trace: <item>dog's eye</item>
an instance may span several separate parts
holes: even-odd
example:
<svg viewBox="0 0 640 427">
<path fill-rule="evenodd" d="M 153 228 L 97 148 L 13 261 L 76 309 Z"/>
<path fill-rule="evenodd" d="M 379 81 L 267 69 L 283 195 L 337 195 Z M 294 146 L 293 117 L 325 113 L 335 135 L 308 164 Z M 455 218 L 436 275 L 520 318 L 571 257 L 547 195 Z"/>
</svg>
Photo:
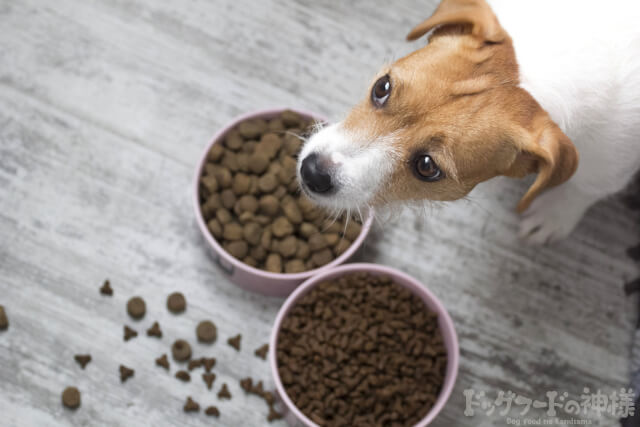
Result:
<svg viewBox="0 0 640 427">
<path fill-rule="evenodd" d="M 443 175 L 441 171 L 432 158 L 428 155 L 424 154 L 419 155 L 415 156 L 413 163 L 414 172 L 419 179 L 429 182 L 437 181 L 441 179 Z"/>
<path fill-rule="evenodd" d="M 373 86 L 371 93 L 371 97 L 373 104 L 377 107 L 382 107 L 386 102 L 390 95 L 391 91 L 391 83 L 389 75 L 385 75 L 376 81 L 376 82 Z"/>
</svg>

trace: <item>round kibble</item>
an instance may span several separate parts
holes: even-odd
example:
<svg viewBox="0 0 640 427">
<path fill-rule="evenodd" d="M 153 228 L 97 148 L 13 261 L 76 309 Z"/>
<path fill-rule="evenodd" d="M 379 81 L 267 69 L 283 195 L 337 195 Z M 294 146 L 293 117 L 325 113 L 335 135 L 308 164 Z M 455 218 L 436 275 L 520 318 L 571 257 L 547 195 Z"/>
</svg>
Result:
<svg viewBox="0 0 640 427">
<path fill-rule="evenodd" d="M 309 247 L 312 252 L 318 251 L 324 249 L 328 246 L 328 243 L 326 238 L 323 234 L 319 233 L 315 233 L 309 237 Z"/>
<path fill-rule="evenodd" d="M 175 361 L 181 362 L 189 360 L 191 357 L 192 352 L 190 344 L 186 340 L 179 339 L 174 342 L 172 346 L 172 355 Z"/>
<path fill-rule="evenodd" d="M 235 151 L 239 150 L 242 146 L 244 141 L 238 132 L 234 130 L 232 130 L 226 135 L 225 140 L 225 146 L 230 149 Z"/>
<path fill-rule="evenodd" d="M 146 305 L 144 301 L 141 297 L 136 296 L 130 299 L 127 304 L 127 311 L 130 316 L 135 319 L 139 319 L 143 318 L 146 312 Z"/>
<path fill-rule="evenodd" d="M 249 176 L 243 173 L 239 173 L 235 175 L 233 180 L 232 189 L 236 196 L 240 196 L 244 195 L 248 193 L 250 189 L 251 180 Z"/>
<path fill-rule="evenodd" d="M 263 195 L 258 202 L 260 211 L 266 215 L 270 216 L 274 216 L 278 213 L 280 205 L 278 198 L 272 195 Z"/>
<path fill-rule="evenodd" d="M 285 263 L 285 273 L 297 273 L 305 271 L 305 267 L 304 262 L 298 259 L 294 259 Z"/>
<path fill-rule="evenodd" d="M 62 402 L 64 406 L 70 409 L 77 409 L 81 404 L 81 395 L 79 391 L 76 387 L 66 387 L 62 394 Z"/>
<path fill-rule="evenodd" d="M 278 186 L 278 179 L 274 174 L 268 173 L 259 178 L 258 183 L 258 188 L 263 192 L 267 193 L 272 191 Z"/>
<path fill-rule="evenodd" d="M 201 321 L 198 325 L 196 329 L 196 334 L 199 342 L 208 343 L 212 343 L 216 341 L 217 335 L 217 329 L 214 323 L 208 320 L 204 320 L 206 321 Z"/>
<path fill-rule="evenodd" d="M 169 311 L 175 314 L 181 313 L 185 311 L 186 307 L 186 300 L 183 294 L 179 292 L 174 292 L 168 296 L 167 301 L 167 307 Z"/>
<path fill-rule="evenodd" d="M 265 264 L 267 271 L 273 272 L 276 273 L 281 273 L 282 271 L 282 260 L 280 255 L 278 254 L 273 253 L 268 255 Z"/>
<path fill-rule="evenodd" d="M 269 165 L 269 158 L 263 153 L 259 152 L 255 152 L 250 156 L 249 161 L 249 170 L 256 174 L 261 174 L 266 171 Z"/>
<path fill-rule="evenodd" d="M 279 217 L 273 222 L 272 229 L 273 235 L 278 238 L 286 236 L 292 233 L 294 230 L 293 226 L 286 217 Z"/>
<path fill-rule="evenodd" d="M 288 220 L 293 224 L 301 224 L 303 219 L 302 214 L 296 202 L 291 200 L 283 204 L 283 211 Z"/>
<path fill-rule="evenodd" d="M 297 249 L 297 245 L 298 239 L 294 236 L 291 235 L 278 242 L 278 251 L 283 257 L 288 258 L 292 257 L 296 253 Z"/>
<path fill-rule="evenodd" d="M 252 222 L 245 225 L 243 229 L 243 236 L 246 241 L 250 244 L 254 246 L 258 245 L 260 243 L 260 239 L 262 234 L 262 228 L 258 223 Z"/>
<path fill-rule="evenodd" d="M 245 195 L 240 198 L 239 203 L 240 208 L 243 213 L 246 212 L 256 213 L 258 209 L 258 201 L 254 196 L 250 195 Z"/>
<path fill-rule="evenodd" d="M 224 225 L 223 230 L 223 238 L 229 240 L 238 240 L 242 239 L 243 235 L 243 227 L 239 224 L 235 222 L 231 222 Z"/>
<path fill-rule="evenodd" d="M 238 259 L 243 259 L 247 254 L 249 249 L 247 242 L 241 240 L 237 240 L 229 243 L 225 247 L 227 251 L 234 257 Z"/>
<path fill-rule="evenodd" d="M 224 147 L 221 146 L 223 145 L 218 144 L 214 144 L 210 150 L 209 153 L 208 158 L 210 161 L 217 162 L 221 159 L 224 153 Z"/>
</svg>

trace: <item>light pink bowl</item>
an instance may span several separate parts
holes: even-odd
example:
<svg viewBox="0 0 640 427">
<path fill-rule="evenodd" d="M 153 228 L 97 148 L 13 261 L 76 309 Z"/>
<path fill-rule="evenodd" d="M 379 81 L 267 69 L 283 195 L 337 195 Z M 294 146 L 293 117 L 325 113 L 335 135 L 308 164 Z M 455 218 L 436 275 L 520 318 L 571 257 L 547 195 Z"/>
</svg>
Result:
<svg viewBox="0 0 640 427">
<path fill-rule="evenodd" d="M 208 245 L 213 258 L 220 268 L 229 278 L 233 282 L 244 289 L 268 296 L 284 297 L 288 295 L 301 283 L 312 276 L 326 271 L 347 261 L 361 246 L 370 229 L 373 219 L 373 211 L 369 212 L 358 237 L 345 252 L 331 262 L 319 268 L 295 274 L 273 273 L 255 268 L 248 265 L 228 254 L 210 233 L 205 222 L 200 209 L 199 196 L 199 180 L 202 174 L 209 151 L 214 144 L 220 143 L 227 132 L 244 120 L 258 118 L 271 119 L 286 109 L 270 109 L 247 114 L 237 117 L 226 126 L 215 134 L 204 151 L 195 174 L 192 190 L 193 203 L 198 226 Z M 293 110 L 308 119 L 325 120 L 321 116 L 302 110 Z"/>
<path fill-rule="evenodd" d="M 276 358 L 279 331 L 283 320 L 298 300 L 313 289 L 318 283 L 350 273 L 359 272 L 366 272 L 376 275 L 387 275 L 396 283 L 405 287 L 422 299 L 430 310 L 438 314 L 439 326 L 447 352 L 447 365 L 444 382 L 439 395 L 433 407 L 421 421 L 413 427 L 424 427 L 431 423 L 440 412 L 450 396 L 457 377 L 459 365 L 459 345 L 457 335 L 451 318 L 441 302 L 422 284 L 410 276 L 398 270 L 380 265 L 364 263 L 354 263 L 334 268 L 316 275 L 305 282 L 290 295 L 280 309 L 271 333 L 269 348 L 269 362 L 276 387 L 276 392 L 283 407 L 285 419 L 290 426 L 301 427 L 319 427 L 297 408 L 286 393 L 279 375 Z"/>
</svg>

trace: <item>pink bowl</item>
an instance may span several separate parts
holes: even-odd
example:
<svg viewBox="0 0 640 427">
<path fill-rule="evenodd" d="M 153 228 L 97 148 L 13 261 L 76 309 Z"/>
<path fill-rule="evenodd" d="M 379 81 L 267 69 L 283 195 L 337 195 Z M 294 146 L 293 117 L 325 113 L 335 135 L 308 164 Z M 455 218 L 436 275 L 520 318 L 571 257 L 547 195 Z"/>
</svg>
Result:
<svg viewBox="0 0 640 427">
<path fill-rule="evenodd" d="M 314 288 L 318 283 L 350 273 L 359 272 L 365 272 L 377 275 L 387 275 L 398 284 L 404 286 L 422 299 L 430 310 L 438 314 L 439 326 L 447 352 L 448 361 L 445 376 L 444 383 L 436 402 L 428 414 L 418 423 L 413 427 L 424 427 L 431 423 L 440 412 L 450 396 L 457 377 L 459 365 L 459 345 L 457 335 L 451 318 L 441 302 L 423 285 L 415 279 L 399 270 L 374 264 L 362 263 L 355 263 L 334 268 L 316 275 L 305 282 L 290 295 L 280 309 L 271 333 L 269 348 L 269 362 L 276 387 L 276 393 L 283 407 L 285 419 L 290 426 L 301 427 L 319 427 L 297 408 L 286 393 L 277 368 L 276 352 L 278 341 L 278 336 L 282 322 L 290 310 L 299 299 Z"/>
<path fill-rule="evenodd" d="M 204 151 L 195 174 L 192 190 L 192 198 L 197 222 L 201 232 L 209 246 L 211 255 L 220 268 L 229 278 L 233 282 L 244 289 L 269 296 L 283 297 L 288 295 L 301 283 L 312 276 L 326 271 L 347 261 L 361 246 L 370 229 L 373 219 L 373 211 L 369 212 L 358 237 L 345 252 L 331 262 L 319 268 L 295 274 L 273 273 L 255 268 L 248 265 L 228 254 L 210 233 L 205 222 L 200 209 L 199 196 L 199 180 L 202 174 L 209 151 L 214 144 L 220 143 L 227 132 L 244 120 L 258 118 L 271 119 L 286 109 L 270 109 L 247 114 L 237 117 L 216 133 Z M 313 119 L 325 120 L 321 116 L 302 110 L 293 110 L 308 119 Z"/>
</svg>

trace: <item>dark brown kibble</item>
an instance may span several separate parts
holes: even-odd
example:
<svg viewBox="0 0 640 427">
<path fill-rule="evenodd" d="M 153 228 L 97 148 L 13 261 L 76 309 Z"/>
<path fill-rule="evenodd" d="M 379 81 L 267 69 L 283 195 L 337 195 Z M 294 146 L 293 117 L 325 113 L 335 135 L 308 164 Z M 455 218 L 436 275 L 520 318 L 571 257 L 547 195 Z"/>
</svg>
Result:
<svg viewBox="0 0 640 427">
<path fill-rule="evenodd" d="M 428 413 L 437 399 L 446 374 L 447 354 L 438 324 L 438 316 L 430 311 L 421 299 L 406 288 L 383 276 L 376 276 L 364 273 L 353 273 L 320 283 L 299 299 L 283 320 L 279 333 L 276 351 L 279 374 L 287 394 L 298 408 L 318 425 L 389 425 L 401 427 L 413 426 Z M 273 402 L 273 396 L 266 397 L 266 391 L 244 379 L 241 386 Z"/>
<path fill-rule="evenodd" d="M 254 354 L 264 360 L 266 360 L 266 355 L 267 357 L 269 347 L 268 344 L 265 344 L 255 350 Z"/>
<path fill-rule="evenodd" d="M 128 341 L 133 338 L 137 337 L 138 333 L 133 329 L 125 325 L 124 328 L 124 341 Z"/>
<path fill-rule="evenodd" d="M 100 292 L 102 295 L 111 296 L 113 295 L 113 290 L 110 285 L 110 281 L 109 280 L 105 280 L 101 288 L 100 287 Z"/>
<path fill-rule="evenodd" d="M 170 368 L 170 364 L 168 358 L 166 354 L 163 354 L 163 355 L 156 359 L 155 361 L 156 365 L 157 365 L 164 368 L 164 369 L 169 370 Z"/>
<path fill-rule="evenodd" d="M 210 406 L 206 408 L 205 413 L 208 416 L 220 417 L 220 413 L 218 408 L 214 406 Z"/>
<path fill-rule="evenodd" d="M 191 378 L 189 373 L 187 371 L 181 370 L 177 372 L 176 371 L 175 377 L 180 380 L 184 382 L 189 382 Z"/>
<path fill-rule="evenodd" d="M 183 294 L 179 292 L 175 292 L 170 294 L 167 300 L 167 307 L 170 312 L 177 314 L 184 312 L 186 308 L 186 300 Z"/>
<path fill-rule="evenodd" d="M 130 316 L 135 319 L 142 319 L 146 312 L 146 305 L 144 301 L 141 297 L 136 296 L 130 299 L 127 304 L 127 311 Z"/>
<path fill-rule="evenodd" d="M 0 330 L 4 330 L 8 329 L 9 325 L 9 322 L 8 317 L 5 311 L 4 306 L 0 305 Z"/>
<path fill-rule="evenodd" d="M 269 408 L 269 413 L 267 417 L 268 422 L 272 422 L 283 418 L 283 414 L 280 413 L 276 411 L 273 407 L 273 405 L 270 405 Z"/>
<path fill-rule="evenodd" d="M 238 351 L 240 351 L 241 343 L 241 334 L 239 334 L 234 337 L 230 338 L 227 340 L 228 344 Z"/>
<path fill-rule="evenodd" d="M 134 370 L 123 365 L 119 365 L 120 379 L 122 383 L 123 383 L 129 379 L 129 378 L 134 376 L 135 372 Z"/>
<path fill-rule="evenodd" d="M 217 376 L 213 373 L 208 373 L 208 372 L 202 374 L 202 377 L 209 390 L 213 389 L 212 388 L 213 382 L 215 381 L 216 377 Z"/>
<path fill-rule="evenodd" d="M 217 335 L 217 329 L 214 323 L 208 320 L 204 320 L 206 321 L 201 321 L 198 325 L 196 329 L 196 334 L 199 342 L 206 343 L 212 343 L 216 341 Z"/>
<path fill-rule="evenodd" d="M 67 387 L 62 394 L 62 402 L 64 406 L 70 409 L 77 409 L 81 404 L 81 395 L 79 391 L 76 387 Z"/>
<path fill-rule="evenodd" d="M 152 325 L 147 331 L 147 335 L 151 337 L 163 338 L 162 337 L 162 332 L 159 324 L 156 320 Z"/>
<path fill-rule="evenodd" d="M 203 356 L 202 361 L 202 363 L 206 372 L 210 372 L 213 367 L 214 367 L 216 363 L 216 359 L 214 358 L 204 358 Z"/>
<path fill-rule="evenodd" d="M 87 354 L 85 355 L 81 355 L 79 354 L 74 356 L 75 361 L 80 365 L 82 369 L 85 369 L 88 363 L 90 363 L 92 359 L 91 355 Z"/>
<path fill-rule="evenodd" d="M 203 359 L 194 359 L 190 360 L 187 366 L 188 366 L 188 370 L 191 371 L 198 368 L 202 366 L 203 363 Z"/>
<path fill-rule="evenodd" d="M 232 396 L 225 382 L 223 384 L 220 390 L 217 395 L 219 399 L 230 399 L 233 397 Z"/>
<path fill-rule="evenodd" d="M 196 402 L 189 396 L 186 401 L 183 408 L 184 412 L 197 412 L 201 409 L 200 408 L 199 404 Z"/>
<path fill-rule="evenodd" d="M 190 344 L 187 341 L 179 339 L 174 342 L 172 346 L 172 353 L 174 360 L 179 361 L 177 362 L 182 362 L 186 361 L 190 359 L 192 353 Z"/>
</svg>

